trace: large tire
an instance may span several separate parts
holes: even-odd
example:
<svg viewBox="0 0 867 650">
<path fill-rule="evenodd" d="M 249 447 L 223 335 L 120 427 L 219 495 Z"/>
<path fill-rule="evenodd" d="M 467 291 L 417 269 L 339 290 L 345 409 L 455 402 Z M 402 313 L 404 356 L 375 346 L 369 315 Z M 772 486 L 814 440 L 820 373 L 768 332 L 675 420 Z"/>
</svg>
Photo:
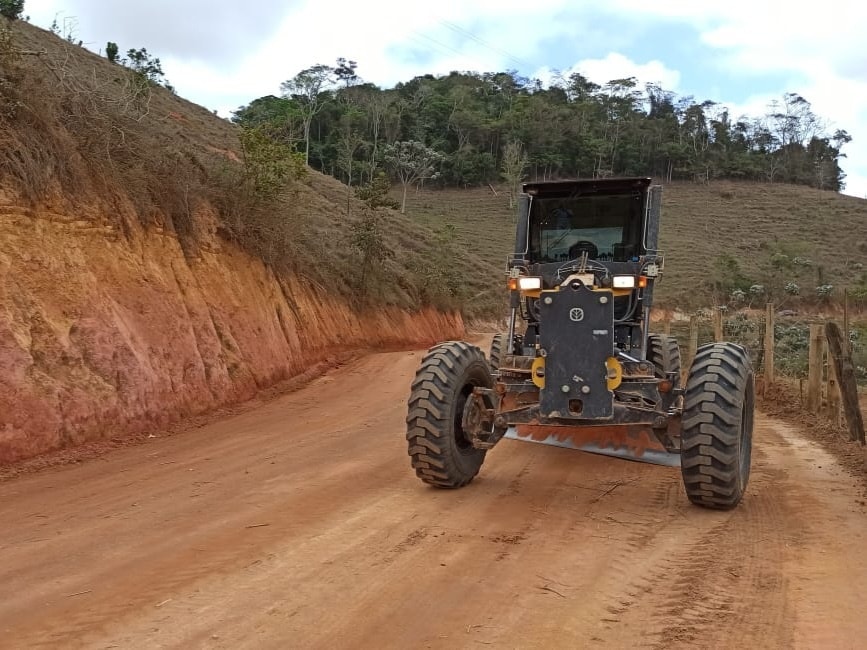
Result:
<svg viewBox="0 0 867 650">
<path fill-rule="evenodd" d="M 655 367 L 664 378 L 667 373 L 676 372 L 679 379 L 681 373 L 681 356 L 679 346 L 677 340 L 673 337 L 665 335 L 655 334 L 648 335 L 648 359 Z"/>
<path fill-rule="evenodd" d="M 506 334 L 499 333 L 494 335 L 492 340 L 488 359 L 491 370 L 494 371 L 498 371 L 504 352 Z"/>
<path fill-rule="evenodd" d="M 423 359 L 414 380 L 408 405 L 407 428 L 408 452 L 417 475 L 424 482 L 440 488 L 457 488 L 465 486 L 478 474 L 485 457 L 485 450 L 476 449 L 464 433 L 462 423 L 467 398 L 476 386 L 492 388 L 492 380 L 488 363 L 479 347 L 462 342 L 446 342 L 431 348 Z"/>
<path fill-rule="evenodd" d="M 744 494 L 749 480 L 754 413 L 754 375 L 749 357 L 743 347 L 730 343 L 712 343 L 698 349 L 687 379 L 682 420 L 681 447 L 681 464 L 683 480 L 687 495 L 692 503 L 713 509 L 731 509 L 738 505 Z"/>
</svg>

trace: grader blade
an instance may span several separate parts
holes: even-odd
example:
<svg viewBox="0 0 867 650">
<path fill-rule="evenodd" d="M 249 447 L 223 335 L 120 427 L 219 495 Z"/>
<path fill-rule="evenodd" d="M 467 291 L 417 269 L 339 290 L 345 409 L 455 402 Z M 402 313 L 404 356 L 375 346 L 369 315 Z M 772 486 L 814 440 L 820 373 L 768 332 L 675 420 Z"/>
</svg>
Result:
<svg viewBox="0 0 867 650">
<path fill-rule="evenodd" d="M 518 425 L 508 429 L 504 438 L 571 449 L 647 463 L 672 467 L 681 467 L 680 453 L 676 451 L 668 451 L 648 427 L 641 425 L 602 425 L 577 427 L 558 425 Z"/>
</svg>

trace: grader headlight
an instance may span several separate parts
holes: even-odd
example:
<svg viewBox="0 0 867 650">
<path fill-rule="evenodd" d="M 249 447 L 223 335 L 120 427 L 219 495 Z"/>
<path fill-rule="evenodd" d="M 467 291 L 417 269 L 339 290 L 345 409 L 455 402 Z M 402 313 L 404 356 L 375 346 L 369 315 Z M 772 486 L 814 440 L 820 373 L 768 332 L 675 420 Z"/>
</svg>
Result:
<svg viewBox="0 0 867 650">
<path fill-rule="evenodd" d="M 626 289 L 643 288 L 647 287 L 648 278 L 644 275 L 637 277 L 629 275 L 621 275 L 617 276 L 614 276 L 612 280 L 612 286 L 616 289 Z"/>
<path fill-rule="evenodd" d="M 513 291 L 537 291 L 542 289 L 542 278 L 534 276 L 522 276 L 515 278 L 510 278 L 508 284 L 508 288 Z"/>
<path fill-rule="evenodd" d="M 523 291 L 540 290 L 542 287 L 542 277 L 536 277 L 528 276 L 526 277 L 520 277 L 518 280 L 519 289 Z"/>
</svg>

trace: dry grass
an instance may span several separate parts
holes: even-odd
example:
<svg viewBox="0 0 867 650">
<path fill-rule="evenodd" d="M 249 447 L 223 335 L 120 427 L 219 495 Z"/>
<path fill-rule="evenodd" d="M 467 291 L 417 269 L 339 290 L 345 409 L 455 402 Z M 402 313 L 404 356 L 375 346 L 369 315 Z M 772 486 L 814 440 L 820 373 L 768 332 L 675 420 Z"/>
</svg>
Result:
<svg viewBox="0 0 867 650">
<path fill-rule="evenodd" d="M 852 268 L 855 263 L 867 264 L 867 200 L 799 186 L 721 182 L 708 185 L 676 183 L 664 187 L 661 245 L 666 254 L 666 271 L 656 293 L 660 305 L 694 307 L 708 304 L 708 296 L 695 289 L 710 277 L 714 261 L 721 253 L 729 253 L 737 258 L 746 276 L 759 278 L 761 265 L 769 259 L 772 249 L 778 244 L 799 246 L 823 273 L 825 280 L 838 287 L 856 283 L 863 271 Z M 425 225 L 434 226 L 448 220 L 456 225 L 461 243 L 475 252 L 487 265 L 502 269 L 513 244 L 515 225 L 505 192 L 495 196 L 488 187 L 462 190 L 429 190 L 409 195 L 407 213 Z M 805 287 L 812 288 L 806 281 L 816 281 L 808 274 L 805 278 Z"/>
<path fill-rule="evenodd" d="M 189 256 L 195 257 L 198 248 L 229 238 L 281 271 L 300 273 L 327 291 L 349 295 L 359 307 L 392 304 L 409 308 L 431 303 L 443 308 L 462 307 L 468 316 L 482 316 L 493 307 L 483 299 L 470 300 L 482 290 L 477 284 L 461 285 L 451 293 L 430 280 L 446 272 L 473 279 L 479 276 L 473 254 L 457 242 L 443 248 L 430 227 L 390 210 L 382 213 L 389 248 L 395 253 L 370 281 L 368 296 L 357 296 L 358 255 L 351 246 L 350 225 L 360 216 L 362 207 L 340 182 L 315 172 L 289 183 L 285 191 L 267 201 L 255 200 L 243 186 L 243 167 L 238 127 L 158 86 L 142 91 L 129 70 L 24 22 L 11 23 L 12 51 L 0 55 L 0 183 L 36 208 L 48 205 L 110 223 L 129 238 L 142 228 L 158 226 L 177 234 Z M 22 51 L 39 54 L 15 55 Z"/>
<path fill-rule="evenodd" d="M 333 179 L 313 172 L 270 205 L 246 204 L 236 192 L 241 161 L 237 127 L 207 110 L 157 87 L 143 96 L 129 80 L 129 71 L 26 22 L 13 25 L 14 48 L 44 53 L 40 56 L 0 56 L 0 179 L 33 205 L 50 202 L 57 209 L 97 208 L 98 218 L 112 222 L 129 237 L 139 228 L 159 225 L 177 233 L 191 255 L 216 236 L 231 237 L 267 261 L 300 272 L 331 291 L 354 294 L 358 260 L 350 244 L 350 225 L 361 213 L 361 205 L 352 198 L 347 215 L 347 187 Z M 842 287 L 858 274 L 848 264 L 858 261 L 867 265 L 867 201 L 801 187 L 721 183 L 708 186 L 677 184 L 665 187 L 662 245 L 667 253 L 666 274 L 657 294 L 662 303 L 693 306 L 704 297 L 696 289 L 707 277 L 716 257 L 723 251 L 735 254 L 747 274 L 755 273 L 775 243 L 803 244 L 809 256 L 824 269 L 826 281 Z M 504 273 L 506 259 L 512 247 L 514 220 L 504 191 L 497 196 L 485 189 L 410 192 L 407 217 L 392 211 L 383 212 L 388 246 L 396 252 L 379 274 L 363 304 L 390 304 L 411 307 L 430 301 L 443 307 L 461 305 L 468 317 L 500 316 L 505 308 Z M 455 241 L 443 246 L 434 232 L 449 222 L 455 226 Z M 444 276 L 454 292 L 430 286 Z"/>
</svg>

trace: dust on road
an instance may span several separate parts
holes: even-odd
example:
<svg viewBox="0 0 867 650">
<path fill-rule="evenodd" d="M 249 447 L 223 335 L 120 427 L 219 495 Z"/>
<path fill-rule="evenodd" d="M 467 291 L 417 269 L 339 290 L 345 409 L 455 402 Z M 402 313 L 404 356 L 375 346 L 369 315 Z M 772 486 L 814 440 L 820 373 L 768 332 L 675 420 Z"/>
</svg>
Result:
<svg viewBox="0 0 867 650">
<path fill-rule="evenodd" d="M 371 355 L 257 409 L 185 434 L 114 452 L 99 460 L 0 483 L 0 647 L 297 647 L 444 648 L 467 647 L 859 647 L 867 636 L 867 571 L 863 551 L 867 529 L 860 485 L 826 453 L 780 421 L 758 417 L 751 484 L 742 506 L 731 512 L 707 512 L 687 504 L 676 470 L 506 440 L 490 453 L 478 479 L 464 490 L 440 491 L 421 485 L 410 468 L 404 437 L 406 400 L 420 352 Z"/>
</svg>

